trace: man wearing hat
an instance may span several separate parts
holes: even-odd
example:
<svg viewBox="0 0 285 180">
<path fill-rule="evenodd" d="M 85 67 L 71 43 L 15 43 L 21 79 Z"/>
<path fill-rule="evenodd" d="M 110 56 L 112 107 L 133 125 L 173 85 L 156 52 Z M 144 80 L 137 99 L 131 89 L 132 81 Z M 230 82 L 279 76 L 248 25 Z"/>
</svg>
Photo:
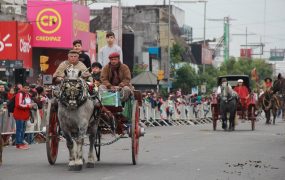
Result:
<svg viewBox="0 0 285 180">
<path fill-rule="evenodd" d="M 226 78 L 222 78 L 221 83 L 221 84 L 218 88 L 216 93 L 220 98 L 220 108 L 219 106 L 221 117 L 222 115 L 222 128 L 225 129 L 226 129 L 227 125 L 227 110 L 225 108 L 225 104 L 227 104 L 229 97 L 231 97 L 233 95 L 234 91 L 233 92 L 232 88 L 230 84 L 229 85 Z M 231 110 L 233 110 L 232 108 Z"/>
<path fill-rule="evenodd" d="M 101 84 L 99 88 L 101 92 L 108 89 L 113 91 L 117 90 L 121 90 L 121 94 L 122 94 L 121 98 L 122 102 L 123 102 L 127 101 L 132 91 L 132 86 L 130 82 L 131 78 L 131 74 L 130 70 L 127 65 L 124 64 L 120 62 L 120 54 L 116 52 L 109 54 L 109 60 L 110 62 L 105 66 L 104 67 L 101 73 L 101 77 L 102 85 Z"/>
<path fill-rule="evenodd" d="M 244 117 L 244 111 L 247 107 L 247 100 L 249 97 L 249 92 L 247 87 L 243 84 L 243 80 L 242 79 L 238 79 L 237 83 L 238 81 L 238 83 L 236 87 L 235 86 L 234 90 L 238 95 L 240 99 L 240 103 L 242 108 L 242 118 L 241 116 L 242 120 Z"/>
<path fill-rule="evenodd" d="M 73 68 L 80 70 L 83 74 L 84 77 L 89 77 L 88 80 L 90 80 L 90 82 L 92 82 L 92 78 L 90 76 L 90 72 L 89 74 L 88 70 L 84 64 L 80 61 L 79 60 L 79 55 L 78 51 L 74 50 L 70 50 L 68 54 L 68 60 L 66 60 L 60 64 L 53 75 L 53 78 L 54 82 L 58 83 L 62 81 L 64 77 L 65 76 L 64 71 L 65 70 L 72 65 L 73 65 Z"/>
</svg>

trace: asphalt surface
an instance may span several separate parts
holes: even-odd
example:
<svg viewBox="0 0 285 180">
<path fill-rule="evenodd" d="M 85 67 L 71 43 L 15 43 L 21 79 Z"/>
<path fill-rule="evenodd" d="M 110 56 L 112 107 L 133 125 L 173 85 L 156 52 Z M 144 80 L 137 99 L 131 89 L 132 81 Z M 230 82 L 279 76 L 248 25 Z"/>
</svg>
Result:
<svg viewBox="0 0 285 180">
<path fill-rule="evenodd" d="M 131 156 L 131 139 L 125 138 L 111 145 L 102 147 L 101 161 L 95 164 L 95 168 L 91 169 L 83 168 L 82 172 L 76 172 L 68 171 L 68 152 L 64 142 L 60 142 L 59 155 L 56 164 L 52 166 L 47 162 L 45 144 L 39 144 L 31 145 L 31 149 L 27 150 L 19 150 L 12 146 L 4 147 L 3 158 L 4 162 L 2 167 L 0 167 L 0 180 L 48 180 L 52 179 L 85 180 L 95 179 L 102 180 L 118 180 L 125 179 L 148 180 L 152 179 L 159 180 L 215 180 L 240 179 L 245 180 L 249 179 L 254 180 L 285 180 L 285 123 L 278 120 L 276 125 L 265 125 L 263 121 L 258 122 L 255 131 L 251 131 L 251 125 L 247 122 L 243 123 L 239 122 L 234 132 L 226 132 L 221 129 L 219 123 L 217 131 L 212 131 L 212 124 L 193 126 L 158 127 L 148 128 L 146 136 L 140 139 L 140 148 L 139 161 L 138 165 L 132 165 Z M 87 145 L 84 152 L 86 159 L 87 153 Z"/>
</svg>

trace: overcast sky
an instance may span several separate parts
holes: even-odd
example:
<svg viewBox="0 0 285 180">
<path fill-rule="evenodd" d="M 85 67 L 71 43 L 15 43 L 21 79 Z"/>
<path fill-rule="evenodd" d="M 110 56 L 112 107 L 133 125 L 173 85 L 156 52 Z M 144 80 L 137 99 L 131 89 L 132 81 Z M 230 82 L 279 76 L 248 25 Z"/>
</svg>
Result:
<svg viewBox="0 0 285 180">
<path fill-rule="evenodd" d="M 246 34 L 246 26 L 248 29 L 248 33 L 257 35 L 248 35 L 248 44 L 260 42 L 260 38 L 264 44 L 265 42 L 265 51 L 268 51 L 272 48 L 285 48 L 285 0 L 208 0 L 206 13 L 207 15 L 207 19 L 222 19 L 223 17 L 228 16 L 233 19 L 230 23 L 231 24 L 230 29 L 230 56 L 239 56 L 240 45 L 245 45 L 246 40 L 245 36 L 232 35 L 235 34 Z M 198 39 L 203 37 L 204 4 L 205 3 L 183 3 L 173 2 L 170 4 L 177 6 L 185 11 L 185 23 L 193 28 L 193 37 Z M 221 37 L 223 34 L 223 21 L 213 21 L 207 20 L 206 25 L 206 38 L 211 39 Z M 147 5 L 159 5 L 163 4 L 164 0 L 122 0 L 122 6 Z M 110 6 L 110 4 L 101 4 L 96 3 L 92 7 L 102 8 L 104 6 Z M 168 0 L 165 1 L 168 5 Z M 173 1 L 180 1 L 178 0 L 170 0 Z M 266 56 L 270 55 L 267 52 Z"/>
</svg>

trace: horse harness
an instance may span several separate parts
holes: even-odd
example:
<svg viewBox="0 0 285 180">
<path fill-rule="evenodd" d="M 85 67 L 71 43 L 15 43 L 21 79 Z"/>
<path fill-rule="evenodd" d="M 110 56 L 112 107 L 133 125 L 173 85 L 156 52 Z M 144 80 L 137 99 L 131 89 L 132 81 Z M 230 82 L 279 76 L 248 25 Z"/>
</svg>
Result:
<svg viewBox="0 0 285 180">
<path fill-rule="evenodd" d="M 65 79 L 61 84 L 60 88 L 59 101 L 67 108 L 72 110 L 76 109 L 86 102 L 86 101 L 88 97 L 88 87 L 86 83 L 82 78 L 77 78 L 79 79 Z"/>
<path fill-rule="evenodd" d="M 234 99 L 235 97 L 236 99 L 234 92 L 232 91 L 231 93 L 229 87 L 227 86 L 225 87 L 221 86 L 221 100 L 225 102 L 226 103 L 227 103 Z"/>
</svg>

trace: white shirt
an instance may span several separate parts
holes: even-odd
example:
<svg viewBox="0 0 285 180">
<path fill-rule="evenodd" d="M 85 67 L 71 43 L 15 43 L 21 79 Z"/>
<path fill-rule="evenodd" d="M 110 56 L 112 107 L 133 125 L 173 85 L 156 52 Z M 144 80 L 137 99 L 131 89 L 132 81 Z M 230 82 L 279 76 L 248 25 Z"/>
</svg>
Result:
<svg viewBox="0 0 285 180">
<path fill-rule="evenodd" d="M 120 54 L 120 60 L 122 64 L 123 62 L 123 56 L 121 47 L 115 44 L 111 47 L 107 45 L 101 48 L 98 55 L 98 61 L 103 67 L 107 64 L 109 63 L 109 55 L 112 53 L 116 52 Z"/>
</svg>

